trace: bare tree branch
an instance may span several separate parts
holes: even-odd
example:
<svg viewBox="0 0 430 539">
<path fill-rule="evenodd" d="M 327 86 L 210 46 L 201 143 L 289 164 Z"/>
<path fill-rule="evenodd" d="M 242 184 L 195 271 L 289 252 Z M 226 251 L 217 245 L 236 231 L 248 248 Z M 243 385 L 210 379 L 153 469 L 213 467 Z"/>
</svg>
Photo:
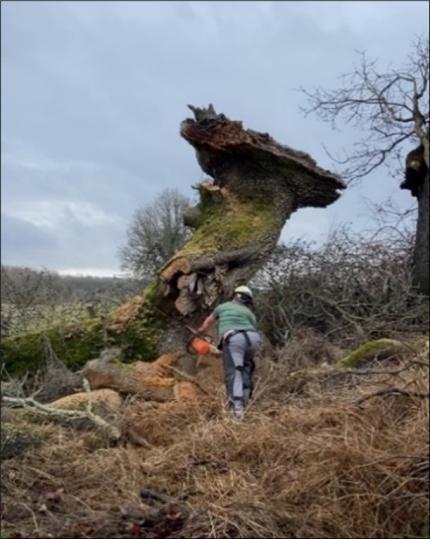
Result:
<svg viewBox="0 0 430 539">
<path fill-rule="evenodd" d="M 66 419 L 89 419 L 93 424 L 107 432 L 111 439 L 118 440 L 121 436 L 120 430 L 116 427 L 110 424 L 101 417 L 93 413 L 90 406 L 84 411 L 53 408 L 48 405 L 43 404 L 32 398 L 21 398 L 2 396 L 2 401 L 11 405 L 24 408 L 29 412 L 50 417 L 54 417 Z"/>
<path fill-rule="evenodd" d="M 414 398 L 430 398 L 430 393 L 424 393 L 408 391 L 402 389 L 396 388 L 388 388 L 386 389 L 382 389 L 358 399 L 355 404 L 359 406 L 364 402 L 372 398 L 390 395 L 400 395 L 409 397 Z"/>
<path fill-rule="evenodd" d="M 369 60 L 364 52 L 359 52 L 359 61 L 352 72 L 343 76 L 343 87 L 333 90 L 327 90 L 317 87 L 312 90 L 300 89 L 308 101 L 307 107 L 301 107 L 305 115 L 315 114 L 324 121 L 328 122 L 335 128 L 339 121 L 361 128 L 363 135 L 353 146 L 352 150 L 342 159 L 334 159 L 338 164 L 345 165 L 340 172 L 350 183 L 367 175 L 384 163 L 390 168 L 394 150 L 399 146 L 404 158 L 407 148 L 406 144 L 409 140 L 411 144 L 422 143 L 428 138 L 429 113 L 428 80 L 429 54 L 428 41 L 422 38 L 413 44 L 413 52 L 404 68 L 382 72 L 377 69 L 376 62 Z"/>
</svg>

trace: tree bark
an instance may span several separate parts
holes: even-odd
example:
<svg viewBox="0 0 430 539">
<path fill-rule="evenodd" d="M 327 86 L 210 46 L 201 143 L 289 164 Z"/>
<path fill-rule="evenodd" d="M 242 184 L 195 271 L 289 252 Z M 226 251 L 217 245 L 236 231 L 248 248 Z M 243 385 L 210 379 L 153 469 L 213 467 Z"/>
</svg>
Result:
<svg viewBox="0 0 430 539">
<path fill-rule="evenodd" d="M 424 294 L 429 295 L 429 155 L 428 140 L 409 153 L 406 159 L 406 168 L 405 179 L 400 188 L 409 189 L 412 195 L 417 198 L 418 208 L 418 216 L 416 228 L 416 233 L 413 257 L 413 279 L 420 291 Z"/>
<path fill-rule="evenodd" d="M 267 134 L 244 129 L 241 122 L 229 120 L 225 115 L 216 113 L 212 106 L 201 109 L 190 106 L 195 116 L 182 121 L 179 134 L 195 148 L 197 159 L 203 171 L 210 176 L 196 187 L 200 199 L 197 205 L 186 212 L 185 218 L 188 225 L 194 228 L 192 238 L 160 270 L 157 278 L 138 296 L 113 313 L 103 322 L 104 338 L 103 345 L 120 344 L 132 359 L 151 360 L 166 352 L 183 349 L 190 335 L 185 326 L 199 323 L 219 302 L 229 298 L 237 285 L 247 282 L 269 257 L 276 245 L 285 222 L 296 209 L 307 206 L 324 207 L 336 201 L 344 184 L 338 176 L 319 167 L 309 155 L 278 143 Z M 81 363 L 96 356 L 102 345 L 95 337 L 96 344 L 93 355 L 88 355 L 88 346 L 83 352 Z M 62 352 L 67 354 L 67 346 L 63 346 Z M 14 350 L 19 352 L 21 346 L 15 346 Z M 74 337 L 80 339 L 79 330 Z M 11 357 L 10 346 L 7 351 Z"/>
<path fill-rule="evenodd" d="M 423 294 L 429 295 L 429 175 L 427 171 L 422 188 L 418 196 L 418 214 L 417 229 L 414 253 L 414 279 Z"/>
</svg>

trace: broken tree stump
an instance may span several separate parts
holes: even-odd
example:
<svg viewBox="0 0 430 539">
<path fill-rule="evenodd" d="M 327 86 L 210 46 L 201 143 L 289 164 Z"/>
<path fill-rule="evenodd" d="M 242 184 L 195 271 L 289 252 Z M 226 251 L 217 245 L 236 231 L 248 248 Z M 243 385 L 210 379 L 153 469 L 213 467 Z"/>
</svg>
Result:
<svg viewBox="0 0 430 539">
<path fill-rule="evenodd" d="M 80 326 L 66 336 L 54 328 L 48 335 L 54 352 L 69 365 L 80 366 L 106 346 L 120 345 L 129 359 L 153 360 L 165 352 L 185 349 L 185 345 L 190 335 L 184 324 L 197 325 L 219 302 L 228 299 L 237 285 L 248 281 L 269 257 L 276 245 L 284 225 L 292 213 L 302 207 L 325 207 L 339 198 L 339 191 L 346 186 L 338 176 L 319 167 L 308 154 L 280 144 L 267 134 L 245 129 L 240 121 L 232 121 L 222 114 L 217 114 L 211 104 L 207 109 L 190 106 L 195 116 L 182 121 L 180 128 L 180 135 L 195 148 L 197 159 L 202 169 L 209 177 L 196 186 L 200 201 L 184 215 L 185 222 L 195 230 L 192 237 L 160 270 L 158 275 L 142 294 L 125 304 L 103 321 L 92 320 L 90 327 Z M 25 346 L 27 336 L 3 340 L 2 346 L 6 366 L 11 373 L 17 365 L 22 369 L 29 366 L 42 357 L 43 348 L 37 334 L 30 335 L 32 346 Z"/>
</svg>

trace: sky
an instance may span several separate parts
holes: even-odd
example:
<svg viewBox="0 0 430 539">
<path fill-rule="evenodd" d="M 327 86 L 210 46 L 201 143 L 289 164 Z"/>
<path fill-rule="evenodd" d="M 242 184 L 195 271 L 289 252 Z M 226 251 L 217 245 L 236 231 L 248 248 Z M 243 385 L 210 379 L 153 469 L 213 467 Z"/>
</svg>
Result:
<svg viewBox="0 0 430 539">
<path fill-rule="evenodd" d="M 233 120 L 242 120 L 245 128 L 270 133 L 278 142 L 309 153 L 324 168 L 336 170 L 323 145 L 336 153 L 350 148 L 359 134 L 349 129 L 335 130 L 315 117 L 304 117 L 300 109 L 306 101 L 297 88 L 337 88 L 341 74 L 349 72 L 357 60 L 357 51 L 367 50 L 381 67 L 403 65 L 413 39 L 428 32 L 428 1 L 304 2 L 72 2 L 2 1 L 1 6 L 1 248 L 3 264 L 53 269 L 62 273 L 104 275 L 120 274 L 119 248 L 125 244 L 127 228 L 137 208 L 150 204 L 165 189 L 176 189 L 190 198 L 194 192 L 191 187 L 206 177 L 198 166 L 193 148 L 179 135 L 179 123 L 191 114 L 186 105 L 206 106 L 210 103 Z M 382 167 L 354 188 L 348 188 L 336 202 L 324 209 L 304 208 L 291 215 L 280 237 L 285 244 L 299 238 L 322 243 L 331 231 L 348 222 L 357 230 L 370 226 L 369 200 L 382 203 L 390 196 L 400 208 L 410 207 L 413 201 L 408 191 L 399 190 L 397 182 Z"/>
</svg>

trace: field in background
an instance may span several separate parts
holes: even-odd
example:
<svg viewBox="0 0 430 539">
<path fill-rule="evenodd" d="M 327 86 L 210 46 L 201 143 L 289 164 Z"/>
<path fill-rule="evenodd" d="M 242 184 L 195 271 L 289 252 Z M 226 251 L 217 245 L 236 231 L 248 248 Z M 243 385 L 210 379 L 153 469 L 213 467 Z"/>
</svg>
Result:
<svg viewBox="0 0 430 539">
<path fill-rule="evenodd" d="M 42 331 L 53 325 L 66 325 L 105 314 L 142 289 L 144 282 L 132 279 L 108 277 L 87 277 L 62 275 L 46 270 L 34 270 L 29 268 L 19 267 L 1 266 L 1 336 L 11 336 L 27 332 Z"/>
</svg>

